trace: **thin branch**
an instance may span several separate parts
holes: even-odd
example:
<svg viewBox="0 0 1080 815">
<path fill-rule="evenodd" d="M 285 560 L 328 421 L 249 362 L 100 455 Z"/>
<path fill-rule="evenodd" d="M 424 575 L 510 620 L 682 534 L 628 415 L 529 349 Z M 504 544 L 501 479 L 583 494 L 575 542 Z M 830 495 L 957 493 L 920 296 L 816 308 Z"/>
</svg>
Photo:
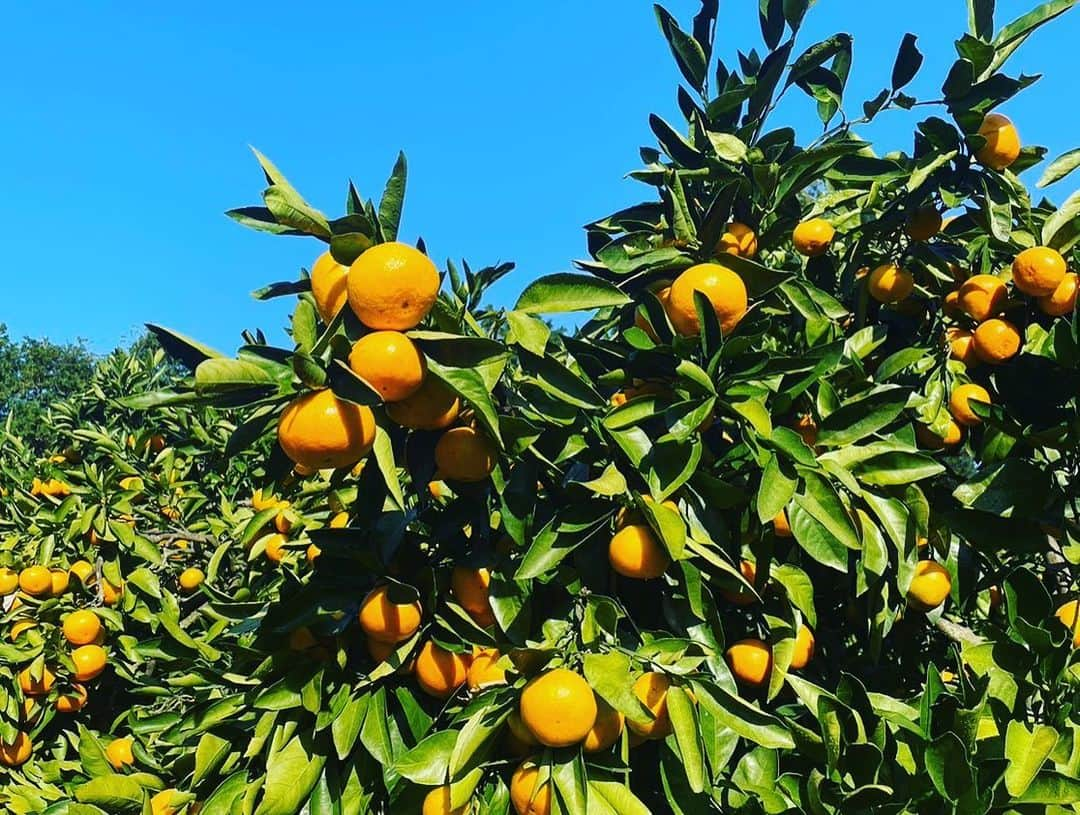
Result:
<svg viewBox="0 0 1080 815">
<path fill-rule="evenodd" d="M 200 543 L 208 545 L 214 545 L 218 543 L 218 539 L 210 535 L 191 532 L 186 530 L 178 531 L 152 531 L 142 534 L 143 537 L 155 543 L 169 543 L 179 541 L 186 541 L 194 543 Z"/>
<path fill-rule="evenodd" d="M 947 637 L 957 643 L 974 645 L 983 644 L 985 640 L 969 628 L 941 617 L 936 622 L 936 626 L 939 631 Z"/>
</svg>

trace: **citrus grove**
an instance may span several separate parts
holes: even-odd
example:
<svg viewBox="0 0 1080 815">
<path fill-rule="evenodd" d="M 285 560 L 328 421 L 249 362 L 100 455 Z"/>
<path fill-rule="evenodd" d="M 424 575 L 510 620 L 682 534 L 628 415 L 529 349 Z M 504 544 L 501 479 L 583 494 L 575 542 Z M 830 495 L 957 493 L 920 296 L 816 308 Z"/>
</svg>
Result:
<svg viewBox="0 0 1080 815">
<path fill-rule="evenodd" d="M 156 325 L 152 344 L 104 358 L 79 395 L 51 405 L 48 418 L 62 442 L 41 456 L 8 429 L 0 449 L 0 804 L 10 813 L 185 815 L 527 814 L 1080 812 L 1080 322 L 1076 315 L 1080 193 L 1058 205 L 1032 195 L 1021 177 L 1045 158 L 998 109 L 1036 79 L 1005 72 L 1011 53 L 1076 0 L 1053 0 L 998 28 L 990 0 L 969 0 L 970 22 L 937 99 L 917 99 L 903 92 L 923 65 L 914 35 L 904 36 L 892 73 L 856 119 L 843 111 L 853 43 L 846 33 L 797 47 L 807 0 L 761 0 L 763 46 L 725 62 L 713 53 L 718 3 L 708 0 L 687 24 L 656 8 L 681 77 L 678 124 L 651 116 L 657 146 L 640 149 L 644 202 L 591 222 L 579 271 L 532 280 L 511 309 L 488 305 L 487 290 L 513 267 L 443 263 L 398 235 L 407 175 L 401 156 L 378 202 L 348 185 L 345 215 L 331 219 L 309 204 L 262 154 L 263 204 L 228 213 L 245 226 L 311 241 L 310 269 L 257 291 L 257 298 L 294 298 L 287 348 L 249 331 L 235 358 Z M 876 151 L 857 130 L 897 111 L 926 111 L 911 142 Z M 769 118 L 783 95 L 802 95 L 820 116 L 823 131 L 807 145 Z M 1045 165 L 1037 187 L 1063 179 L 1080 161 L 1078 150 Z M 557 330 L 543 317 L 573 313 L 576 328 Z"/>
</svg>

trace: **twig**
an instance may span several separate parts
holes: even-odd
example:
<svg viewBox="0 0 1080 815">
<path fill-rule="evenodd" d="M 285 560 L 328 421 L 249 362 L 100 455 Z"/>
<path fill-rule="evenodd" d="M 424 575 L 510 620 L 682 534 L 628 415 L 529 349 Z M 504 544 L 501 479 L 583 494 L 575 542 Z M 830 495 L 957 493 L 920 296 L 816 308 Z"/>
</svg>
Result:
<svg viewBox="0 0 1080 815">
<path fill-rule="evenodd" d="M 181 540 L 209 545 L 213 545 L 219 543 L 218 539 L 210 535 L 195 533 L 185 530 L 180 531 L 153 531 L 145 533 L 141 536 L 155 543 L 168 543 Z"/>
<path fill-rule="evenodd" d="M 936 626 L 939 631 L 947 637 L 955 642 L 962 644 L 969 644 L 974 645 L 981 644 L 986 641 L 969 628 L 941 617 L 936 622 Z"/>
</svg>

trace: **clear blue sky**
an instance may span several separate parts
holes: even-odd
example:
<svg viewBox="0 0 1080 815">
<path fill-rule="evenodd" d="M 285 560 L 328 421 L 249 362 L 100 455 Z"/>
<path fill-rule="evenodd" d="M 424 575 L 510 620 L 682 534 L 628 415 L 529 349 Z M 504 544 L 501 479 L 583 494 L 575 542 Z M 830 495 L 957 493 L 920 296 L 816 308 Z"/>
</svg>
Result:
<svg viewBox="0 0 1080 815">
<path fill-rule="evenodd" d="M 143 321 L 157 321 L 231 351 L 242 328 L 262 327 L 274 341 L 284 342 L 285 305 L 257 304 L 248 293 L 266 282 L 292 278 L 322 250 L 314 239 L 273 237 L 244 230 L 221 215 L 229 207 L 258 203 L 263 180 L 247 144 L 267 153 L 311 202 L 332 216 L 342 213 L 346 179 L 352 176 L 365 196 L 377 195 L 400 147 L 408 153 L 411 175 L 402 237 L 411 241 L 422 234 L 436 260 L 466 257 L 476 266 L 513 259 L 519 268 L 492 296 L 507 305 L 532 277 L 565 269 L 585 252 L 581 225 L 650 192 L 622 177 L 637 165 L 637 146 L 652 143 L 646 117 L 653 110 L 674 120 L 676 75 L 648 2 L 629 0 L 440 3 L 416 2 L 287 3 L 271 0 L 261 3 L 8 3 L 0 36 L 0 70 L 5 78 L 0 171 L 0 318 L 15 336 L 86 337 L 97 352 L 133 337 Z M 850 111 L 886 84 L 898 44 L 906 30 L 917 32 L 928 61 L 912 89 L 927 99 L 937 91 L 967 17 L 964 0 L 910 0 L 901 4 L 864 0 L 822 0 L 810 11 L 801 46 L 843 29 L 855 35 L 855 62 L 848 97 Z M 1080 144 L 1080 112 L 1074 75 L 1080 12 L 1072 12 L 1038 33 L 1015 58 L 1011 69 L 1046 73 L 1042 81 L 1006 107 L 1026 142 L 1046 144 L 1054 155 Z M 717 48 L 731 65 L 735 48 L 759 43 L 755 0 L 722 1 Z M 894 113 L 869 132 L 881 149 L 910 148 L 912 119 Z M 794 93 L 781 115 L 809 138 L 818 125 L 809 101 Z M 1035 0 L 998 0 L 999 25 L 1035 4 Z M 694 0 L 671 0 L 667 6 L 683 21 L 698 7 Z M 1070 178 L 1052 191 L 1061 200 L 1080 182 Z"/>
</svg>

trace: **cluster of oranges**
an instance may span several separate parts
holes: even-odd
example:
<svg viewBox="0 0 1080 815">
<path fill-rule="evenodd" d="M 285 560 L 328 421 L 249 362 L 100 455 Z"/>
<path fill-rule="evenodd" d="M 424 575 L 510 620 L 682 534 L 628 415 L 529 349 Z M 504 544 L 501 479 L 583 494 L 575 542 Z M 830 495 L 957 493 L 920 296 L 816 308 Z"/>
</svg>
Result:
<svg viewBox="0 0 1080 815">
<path fill-rule="evenodd" d="M 441 279 L 435 266 L 423 252 L 402 243 L 388 242 L 368 248 L 347 268 L 326 252 L 313 265 L 311 276 L 312 293 L 321 319 L 329 324 L 346 304 L 368 331 L 354 343 L 348 355 L 348 367 L 380 396 L 391 420 L 411 430 L 444 431 L 435 447 L 435 462 L 442 476 L 452 481 L 473 482 L 485 480 L 497 464 L 497 450 L 489 438 L 469 421 L 453 427 L 461 416 L 460 399 L 445 383 L 428 374 L 427 360 L 418 345 L 403 332 L 413 329 L 428 315 L 437 298 Z M 278 441 L 293 463 L 312 470 L 353 466 L 371 451 L 376 435 L 376 420 L 370 408 L 337 398 L 332 391 L 325 389 L 303 394 L 287 406 L 278 424 Z"/>
<path fill-rule="evenodd" d="M 20 730 L 13 742 L 0 744 L 0 765 L 19 766 L 30 757 L 32 746 L 28 730 L 41 715 L 46 698 L 52 696 L 52 705 L 57 712 L 67 714 L 76 713 L 86 705 L 89 699 L 87 684 L 102 674 L 109 658 L 104 648 L 105 630 L 100 618 L 93 610 L 84 608 L 69 612 L 61 621 L 61 633 L 71 649 L 67 659 L 70 663 L 69 677 L 59 686 L 54 668 L 38 658 L 18 672 L 18 680 L 24 699 L 21 713 L 24 729 Z M 59 597 L 67 593 L 70 585 L 69 572 L 36 565 L 25 568 L 17 574 L 9 569 L 0 569 L 0 597 L 12 597 L 3 604 L 8 611 L 17 613 L 8 633 L 10 640 L 17 645 L 32 630 L 38 628 L 40 620 L 30 615 L 18 615 L 19 608 L 31 610 L 31 603 Z M 82 586 L 88 588 L 95 584 L 95 572 L 90 563 L 81 560 L 72 565 L 70 572 Z M 118 599 L 115 593 L 110 598 L 113 603 Z"/>
</svg>

